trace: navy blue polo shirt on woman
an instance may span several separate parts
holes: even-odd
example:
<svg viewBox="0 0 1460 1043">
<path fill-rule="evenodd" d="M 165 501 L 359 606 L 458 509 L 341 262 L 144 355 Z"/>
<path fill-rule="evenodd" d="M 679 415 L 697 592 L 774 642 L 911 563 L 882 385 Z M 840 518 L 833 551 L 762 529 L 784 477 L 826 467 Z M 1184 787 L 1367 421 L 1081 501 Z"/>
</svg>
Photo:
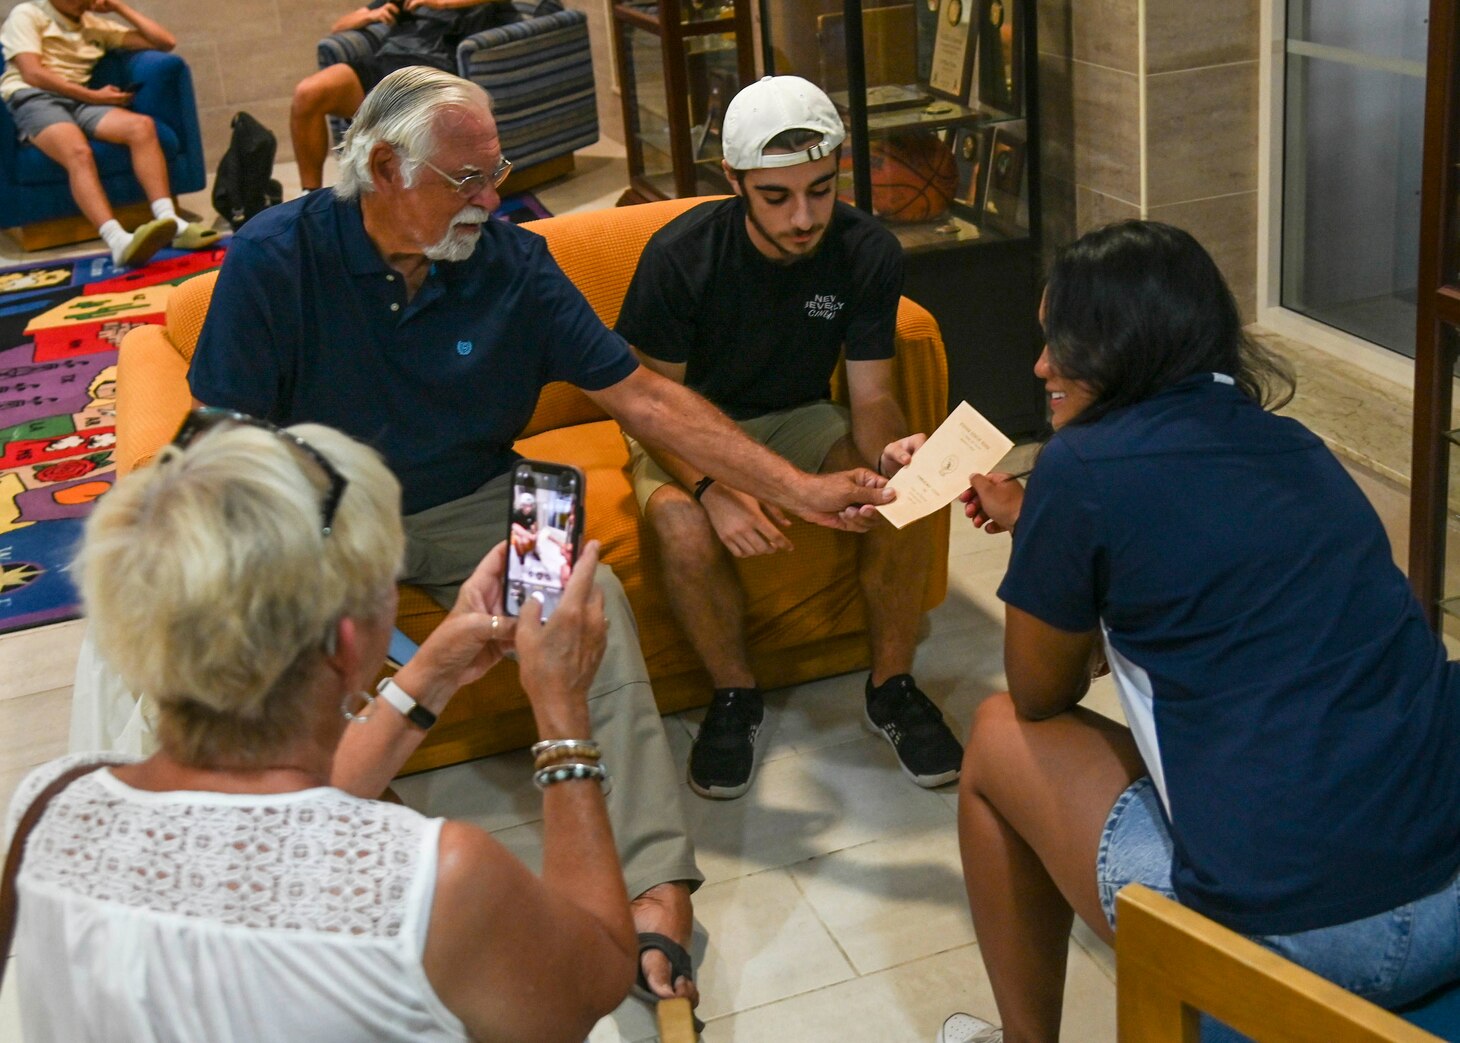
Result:
<svg viewBox="0 0 1460 1043">
<path fill-rule="evenodd" d="M 543 385 L 561 379 L 588 390 L 602 390 L 629 376 L 638 365 L 624 340 L 606 328 L 550 255 L 542 237 L 503 221 L 488 221 L 472 258 L 462 262 L 438 262 L 409 302 L 402 277 L 386 264 L 365 232 L 358 202 L 337 200 L 331 192 L 315 192 L 300 200 L 269 209 L 251 220 L 231 241 L 189 373 L 192 394 L 204 404 L 234 408 L 282 425 L 314 421 L 341 429 L 381 452 L 403 486 L 404 513 L 411 514 L 467 495 L 511 467 L 516 458 L 510 444 L 529 421 Z"/>
<path fill-rule="evenodd" d="M 1000 598 L 1061 630 L 1084 633 L 1101 625 L 1128 720 L 1162 797 L 1174 844 L 1173 884 L 1181 902 L 1245 934 L 1285 934 L 1344 923 L 1391 909 L 1439 889 L 1460 866 L 1460 675 L 1428 627 L 1368 500 L 1321 441 L 1297 422 L 1265 412 L 1226 380 L 1206 373 L 1091 423 L 1065 426 L 1045 446 L 1028 485 Z"/>
</svg>

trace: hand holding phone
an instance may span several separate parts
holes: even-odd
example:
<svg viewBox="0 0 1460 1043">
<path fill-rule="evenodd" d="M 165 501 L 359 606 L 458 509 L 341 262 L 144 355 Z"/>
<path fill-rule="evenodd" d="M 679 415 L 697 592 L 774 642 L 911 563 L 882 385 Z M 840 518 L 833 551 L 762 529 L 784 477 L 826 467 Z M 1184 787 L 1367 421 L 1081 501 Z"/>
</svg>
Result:
<svg viewBox="0 0 1460 1043">
<path fill-rule="evenodd" d="M 513 470 L 507 539 L 509 545 L 505 607 L 508 615 L 519 616 L 525 599 L 537 595 L 542 603 L 542 620 L 548 619 L 560 600 L 581 545 L 584 520 L 584 476 L 577 467 L 523 459 Z"/>
</svg>

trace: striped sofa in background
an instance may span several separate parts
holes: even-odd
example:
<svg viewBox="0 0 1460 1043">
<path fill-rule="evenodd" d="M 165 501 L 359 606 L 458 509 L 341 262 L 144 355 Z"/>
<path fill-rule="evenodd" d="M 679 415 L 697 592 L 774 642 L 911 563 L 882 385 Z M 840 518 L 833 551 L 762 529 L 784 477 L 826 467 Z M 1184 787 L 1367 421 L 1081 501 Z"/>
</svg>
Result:
<svg viewBox="0 0 1460 1043">
<path fill-rule="evenodd" d="M 521 170 L 569 154 L 598 140 L 599 128 L 587 20 L 582 12 L 564 10 L 558 0 L 512 0 L 522 20 L 465 37 L 456 49 L 458 73 L 484 87 L 492 96 L 503 153 Z M 317 51 L 319 68 L 371 53 L 383 42 L 388 27 L 379 24 L 334 34 L 320 40 Z M 338 143 L 348 122 L 331 118 L 334 140 Z"/>
</svg>

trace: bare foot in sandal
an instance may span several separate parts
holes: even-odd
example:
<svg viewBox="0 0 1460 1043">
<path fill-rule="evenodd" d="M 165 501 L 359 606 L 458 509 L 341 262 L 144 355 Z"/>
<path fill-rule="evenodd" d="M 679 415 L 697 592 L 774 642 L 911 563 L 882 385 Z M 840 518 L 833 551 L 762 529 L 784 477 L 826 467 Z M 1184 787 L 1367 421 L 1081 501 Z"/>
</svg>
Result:
<svg viewBox="0 0 1460 1043">
<path fill-rule="evenodd" d="M 640 984 L 653 996 L 661 998 L 683 997 L 689 999 L 692 1005 L 698 1005 L 700 998 L 687 951 L 691 936 L 693 919 L 689 888 L 682 882 L 667 882 L 649 889 L 631 902 L 631 911 L 636 930 L 640 933 Z M 670 955 L 653 944 L 645 944 L 645 934 L 662 936 L 683 954 L 682 959 L 671 961 Z M 674 962 L 679 964 L 679 973 L 675 974 Z"/>
</svg>

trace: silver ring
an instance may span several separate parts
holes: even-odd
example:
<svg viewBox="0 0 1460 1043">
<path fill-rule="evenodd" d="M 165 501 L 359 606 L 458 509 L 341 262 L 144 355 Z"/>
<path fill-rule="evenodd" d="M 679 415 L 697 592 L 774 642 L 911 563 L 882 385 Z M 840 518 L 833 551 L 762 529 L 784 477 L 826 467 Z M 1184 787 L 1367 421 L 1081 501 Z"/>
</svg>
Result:
<svg viewBox="0 0 1460 1043">
<path fill-rule="evenodd" d="M 498 634 L 500 626 L 500 617 L 494 613 L 491 617 L 491 624 L 490 639 L 495 640 Z"/>
</svg>

